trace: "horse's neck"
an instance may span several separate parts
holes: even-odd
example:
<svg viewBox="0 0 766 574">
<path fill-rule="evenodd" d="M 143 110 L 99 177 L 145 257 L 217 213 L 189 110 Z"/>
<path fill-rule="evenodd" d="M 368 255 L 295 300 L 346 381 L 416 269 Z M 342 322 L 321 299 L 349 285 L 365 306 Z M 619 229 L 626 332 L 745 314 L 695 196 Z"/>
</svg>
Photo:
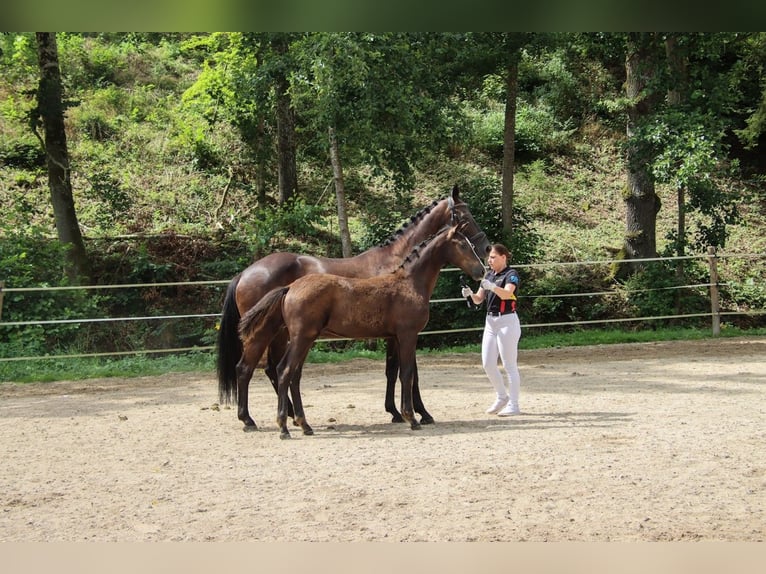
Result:
<svg viewBox="0 0 766 574">
<path fill-rule="evenodd" d="M 447 200 L 441 200 L 412 222 L 398 231 L 393 239 L 386 245 L 371 249 L 357 256 L 358 258 L 367 257 L 372 258 L 391 266 L 397 266 L 421 243 L 435 234 L 450 221 L 447 213 Z"/>
<path fill-rule="evenodd" d="M 388 273 L 396 270 L 407 256 L 421 243 L 438 232 L 449 220 L 447 200 L 441 200 L 432 206 L 421 211 L 412 222 L 400 229 L 391 241 L 385 245 L 372 248 L 353 257 L 332 259 L 326 258 L 315 258 L 322 270 L 329 273 L 351 277 L 366 277 Z"/>
<path fill-rule="evenodd" d="M 441 269 L 447 264 L 446 245 L 446 238 L 442 236 L 437 238 L 432 242 L 420 250 L 410 254 L 410 261 L 406 261 L 402 266 L 405 274 L 416 290 L 430 297 L 435 287 Z"/>
</svg>

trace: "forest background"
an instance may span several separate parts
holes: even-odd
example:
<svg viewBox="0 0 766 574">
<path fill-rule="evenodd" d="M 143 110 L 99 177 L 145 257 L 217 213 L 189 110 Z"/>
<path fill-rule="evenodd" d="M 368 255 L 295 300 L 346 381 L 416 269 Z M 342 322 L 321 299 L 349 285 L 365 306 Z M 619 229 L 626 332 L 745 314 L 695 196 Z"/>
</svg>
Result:
<svg viewBox="0 0 766 574">
<path fill-rule="evenodd" d="M 630 264 L 644 257 L 702 254 L 711 245 L 726 252 L 765 254 L 766 33 L 386 33 L 221 33 L 187 34 L 132 33 L 56 34 L 69 179 L 78 237 L 63 239 L 49 184 L 50 154 L 38 35 L 3 32 L 0 36 L 0 279 L 8 288 L 227 280 L 264 254 L 283 250 L 336 257 L 349 256 L 381 243 L 424 206 L 447 194 L 455 183 L 491 240 L 509 243 L 516 264 L 614 260 L 612 265 L 525 269 L 525 323 L 561 322 L 710 310 L 705 291 L 644 290 L 707 281 L 707 266 L 694 260 Z M 0 357 L 210 345 L 216 338 L 215 319 L 7 326 L 0 331 Z M 2 321 L 206 313 L 219 309 L 224 286 L 174 286 L 129 289 L 5 293 Z M 764 309 L 763 258 L 728 264 L 723 300 L 728 309 Z M 433 306 L 429 330 L 477 325 L 476 313 L 461 304 Z M 433 297 L 454 297 L 459 291 L 457 274 L 444 274 Z M 474 340 L 476 335 L 447 334 L 427 340 L 434 347 Z M 607 292 L 610 296 L 570 298 L 534 297 L 541 294 Z M 742 327 L 763 326 L 763 317 L 744 316 L 731 322 Z"/>
</svg>

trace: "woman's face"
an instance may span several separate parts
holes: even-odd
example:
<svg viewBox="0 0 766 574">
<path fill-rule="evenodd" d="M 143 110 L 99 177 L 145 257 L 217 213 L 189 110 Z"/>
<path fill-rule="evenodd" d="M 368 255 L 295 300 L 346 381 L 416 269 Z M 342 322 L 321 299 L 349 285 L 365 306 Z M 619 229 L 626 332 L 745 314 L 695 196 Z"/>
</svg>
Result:
<svg viewBox="0 0 766 574">
<path fill-rule="evenodd" d="M 507 265 L 507 257 L 498 253 L 493 248 L 488 255 L 488 264 L 493 271 L 496 272 L 502 271 Z"/>
</svg>

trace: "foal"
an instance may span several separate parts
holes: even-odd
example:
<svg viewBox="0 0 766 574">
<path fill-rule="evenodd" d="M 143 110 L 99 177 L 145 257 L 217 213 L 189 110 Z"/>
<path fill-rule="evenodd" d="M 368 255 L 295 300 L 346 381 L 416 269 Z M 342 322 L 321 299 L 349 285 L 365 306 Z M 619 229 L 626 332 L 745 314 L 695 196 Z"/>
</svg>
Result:
<svg viewBox="0 0 766 574">
<path fill-rule="evenodd" d="M 299 278 L 311 274 L 323 273 L 358 278 L 385 275 L 395 270 L 416 246 L 446 225 L 465 225 L 460 229 L 475 245 L 480 255 L 485 256 L 490 250 L 489 241 L 474 219 L 467 204 L 460 198 L 458 187 L 454 186 L 450 196 L 435 202 L 414 215 L 387 243 L 349 258 L 327 258 L 280 252 L 270 254 L 256 261 L 231 281 L 225 296 L 218 335 L 218 360 L 217 365 L 220 401 L 227 404 L 233 396 L 237 403 L 237 416 L 244 424 L 244 430 L 256 430 L 256 425 L 249 412 L 248 399 L 249 384 L 257 364 L 242 361 L 243 353 L 238 327 L 241 316 L 272 289 L 288 285 Z M 404 421 L 395 406 L 395 385 L 399 366 L 398 359 L 392 344 L 386 339 L 386 379 L 385 410 L 392 414 L 392 422 Z M 277 384 L 276 363 L 286 352 L 287 339 L 279 333 L 270 340 L 266 373 L 276 392 Z M 416 369 L 413 387 L 414 408 L 421 416 L 421 424 L 434 422 L 420 398 Z"/>
<path fill-rule="evenodd" d="M 288 415 L 288 386 L 292 397 L 296 425 L 300 425 L 307 436 L 314 433 L 305 418 L 300 392 L 301 371 L 309 350 L 320 335 L 356 339 L 389 338 L 398 350 L 400 366 L 399 375 L 401 386 L 401 414 L 414 430 L 421 427 L 413 412 L 413 383 L 417 337 L 429 320 L 429 302 L 441 269 L 448 263 L 455 265 L 477 281 L 484 276 L 485 268 L 473 245 L 462 232 L 462 225 L 445 227 L 414 249 L 397 270 L 391 273 L 367 278 L 351 278 L 334 275 L 318 274 L 299 278 L 288 286 L 272 290 L 244 315 L 238 329 L 243 343 L 243 360 L 250 365 L 256 365 L 274 337 L 285 326 L 291 343 L 277 368 L 278 420 L 282 439 L 290 437 L 286 422 Z"/>
</svg>

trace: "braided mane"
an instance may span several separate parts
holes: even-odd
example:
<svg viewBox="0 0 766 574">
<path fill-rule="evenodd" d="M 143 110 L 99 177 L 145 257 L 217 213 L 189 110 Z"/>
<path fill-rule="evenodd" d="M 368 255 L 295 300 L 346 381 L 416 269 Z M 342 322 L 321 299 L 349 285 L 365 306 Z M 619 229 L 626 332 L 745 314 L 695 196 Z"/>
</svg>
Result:
<svg viewBox="0 0 766 574">
<path fill-rule="evenodd" d="M 445 232 L 449 227 L 447 224 L 438 231 L 415 246 L 411 252 L 407 255 L 397 269 L 404 269 L 407 264 L 411 263 L 420 258 L 422 250 L 438 236 Z"/>
<path fill-rule="evenodd" d="M 445 198 L 441 198 L 433 201 L 432 204 L 425 207 L 412 216 L 402 226 L 380 245 L 382 247 L 388 246 L 398 240 L 407 228 L 411 225 L 423 219 L 438 203 Z"/>
</svg>

